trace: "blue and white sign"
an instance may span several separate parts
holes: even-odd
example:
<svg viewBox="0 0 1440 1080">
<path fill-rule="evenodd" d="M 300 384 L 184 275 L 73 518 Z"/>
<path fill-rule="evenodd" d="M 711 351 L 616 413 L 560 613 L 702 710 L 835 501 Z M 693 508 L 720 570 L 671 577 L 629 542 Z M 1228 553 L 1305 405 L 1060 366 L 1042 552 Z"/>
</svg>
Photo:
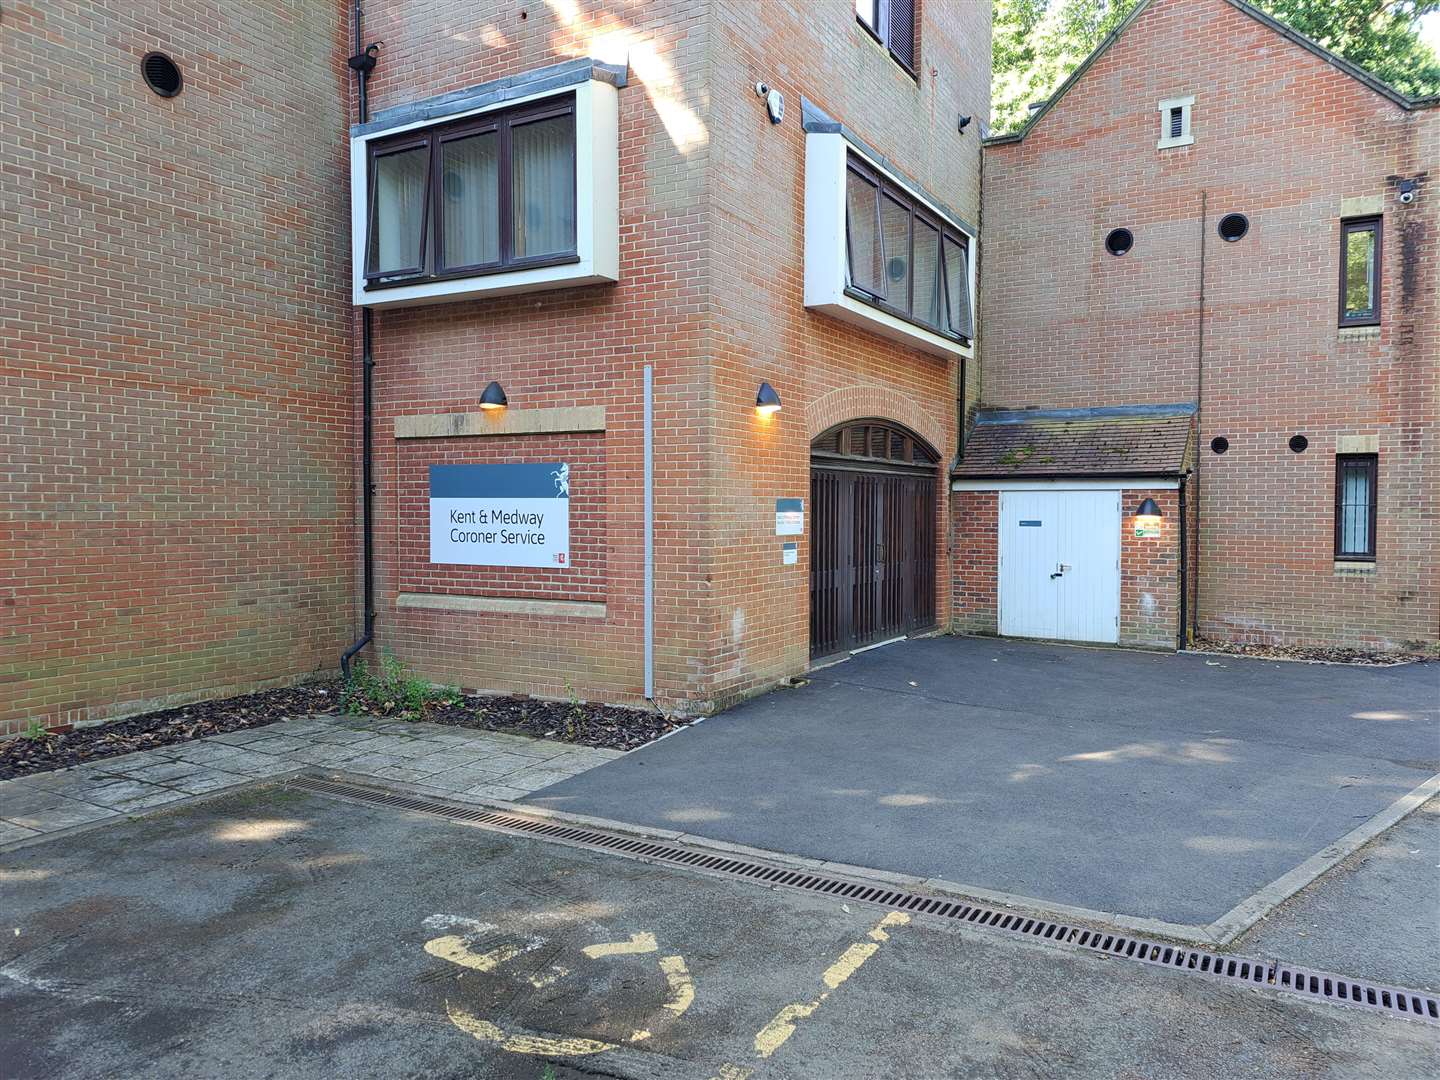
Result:
<svg viewBox="0 0 1440 1080">
<path fill-rule="evenodd" d="M 494 566 L 569 567 L 569 468 L 566 463 L 433 465 L 429 467 L 430 563 Z"/>
</svg>

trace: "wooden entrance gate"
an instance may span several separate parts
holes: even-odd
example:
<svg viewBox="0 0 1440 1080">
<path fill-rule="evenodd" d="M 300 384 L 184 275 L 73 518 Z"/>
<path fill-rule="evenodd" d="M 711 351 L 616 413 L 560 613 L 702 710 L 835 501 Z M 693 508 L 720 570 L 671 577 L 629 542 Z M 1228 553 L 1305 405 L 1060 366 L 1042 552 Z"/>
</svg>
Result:
<svg viewBox="0 0 1440 1080">
<path fill-rule="evenodd" d="M 916 436 L 890 422 L 866 419 L 831 429 L 812 442 L 812 527 L 810 608 L 811 656 L 826 656 L 934 626 L 935 596 L 937 454 Z"/>
</svg>

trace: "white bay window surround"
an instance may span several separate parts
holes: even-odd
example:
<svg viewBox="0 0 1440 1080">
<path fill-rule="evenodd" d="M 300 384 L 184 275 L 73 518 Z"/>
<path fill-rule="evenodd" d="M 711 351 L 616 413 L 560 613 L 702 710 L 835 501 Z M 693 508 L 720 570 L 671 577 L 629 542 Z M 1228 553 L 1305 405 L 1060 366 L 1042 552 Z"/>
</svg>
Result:
<svg viewBox="0 0 1440 1080">
<path fill-rule="evenodd" d="M 424 304 L 618 281 L 618 82 L 613 69 L 577 62 L 378 114 L 376 122 L 353 129 L 351 150 L 353 300 L 357 306 L 382 307 Z"/>
<path fill-rule="evenodd" d="M 975 234 L 842 133 L 829 119 L 806 125 L 804 305 L 875 334 L 938 356 L 972 356 Z"/>
</svg>

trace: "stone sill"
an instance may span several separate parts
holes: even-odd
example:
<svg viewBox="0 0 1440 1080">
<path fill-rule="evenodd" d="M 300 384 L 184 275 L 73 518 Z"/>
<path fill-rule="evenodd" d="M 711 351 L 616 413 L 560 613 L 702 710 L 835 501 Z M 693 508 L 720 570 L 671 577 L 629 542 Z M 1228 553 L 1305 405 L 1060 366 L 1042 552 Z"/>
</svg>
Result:
<svg viewBox="0 0 1440 1080">
<path fill-rule="evenodd" d="M 602 602 L 554 601 L 520 598 L 402 592 L 397 596 L 396 607 L 401 608 L 458 612 L 602 619 L 606 618 L 606 604 Z"/>
<path fill-rule="evenodd" d="M 394 419 L 394 437 L 398 439 L 571 433 L 606 430 L 606 406 L 575 406 L 531 409 L 507 408 L 503 410 L 399 416 Z"/>
<path fill-rule="evenodd" d="M 1338 577 L 1367 577 L 1376 574 L 1376 566 L 1375 562 L 1355 561 L 1346 561 L 1336 560 L 1334 564 L 1334 575 Z"/>
<path fill-rule="evenodd" d="M 1342 327 L 1337 330 L 1337 336 L 1339 341 L 1360 340 L 1379 340 L 1381 336 L 1381 326 L 1361 326 L 1359 327 Z"/>
</svg>

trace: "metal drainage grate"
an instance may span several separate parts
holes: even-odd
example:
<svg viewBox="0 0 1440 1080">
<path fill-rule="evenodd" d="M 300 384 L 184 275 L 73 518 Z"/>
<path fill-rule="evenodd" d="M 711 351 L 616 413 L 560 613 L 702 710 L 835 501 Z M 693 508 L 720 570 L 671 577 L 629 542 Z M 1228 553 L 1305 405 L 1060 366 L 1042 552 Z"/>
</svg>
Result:
<svg viewBox="0 0 1440 1080">
<path fill-rule="evenodd" d="M 555 840 L 674 865 L 688 866 L 756 882 L 883 906 L 1053 943 L 1223 981 L 1261 987 L 1312 999 L 1372 1010 L 1440 1026 L 1440 999 L 1414 990 L 1350 978 L 1328 972 L 1240 956 L 1225 955 L 1117 932 L 1058 922 L 958 900 L 949 900 L 811 872 L 776 867 L 749 860 L 695 850 L 678 844 L 641 839 L 494 810 L 462 806 L 317 777 L 301 776 L 289 782 L 289 786 L 377 805 L 416 811 L 516 834 Z"/>
</svg>

